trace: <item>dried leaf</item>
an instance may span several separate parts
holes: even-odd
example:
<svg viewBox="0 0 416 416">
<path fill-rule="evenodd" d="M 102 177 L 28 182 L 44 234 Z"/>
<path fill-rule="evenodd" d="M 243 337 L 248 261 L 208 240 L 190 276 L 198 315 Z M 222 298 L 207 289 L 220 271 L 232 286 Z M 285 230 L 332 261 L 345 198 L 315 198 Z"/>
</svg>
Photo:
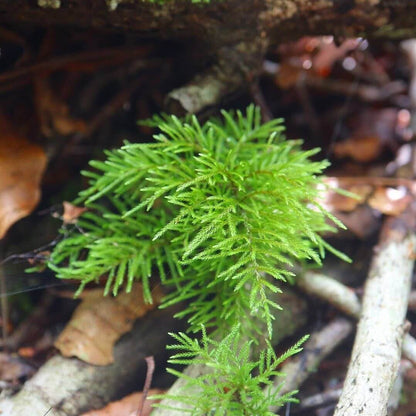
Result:
<svg viewBox="0 0 416 416">
<path fill-rule="evenodd" d="M 83 300 L 74 313 L 71 320 L 55 342 L 55 346 L 66 357 L 75 356 L 84 361 L 96 365 L 108 365 L 114 361 L 113 352 L 113 346 L 120 337 L 131 329 L 136 319 L 143 316 L 150 310 L 154 309 L 160 301 L 162 294 L 160 290 L 154 290 L 152 294 L 154 300 L 154 304 L 145 304 L 143 300 L 142 285 L 138 283 L 132 286 L 131 293 L 121 293 L 116 297 L 104 297 L 102 289 L 95 289 L 83 292 Z"/>
<path fill-rule="evenodd" d="M 388 215 L 396 216 L 403 212 L 412 201 L 413 197 L 407 193 L 407 191 L 405 187 L 394 188 L 390 187 L 383 187 L 379 186 L 376 189 L 370 198 L 369 197 L 368 203 L 372 208 L 376 209 L 382 213 Z"/>
<path fill-rule="evenodd" d="M 303 72 L 306 76 L 311 73 L 321 77 L 327 77 L 331 74 L 332 69 L 336 62 L 342 59 L 351 51 L 357 48 L 360 43 L 360 39 L 347 39 L 339 46 L 336 45 L 333 36 L 322 36 L 318 37 L 304 37 L 297 41 L 281 44 L 278 49 L 280 53 L 281 57 L 278 71 L 277 71 L 275 80 L 277 85 L 284 90 L 293 87 L 298 81 L 300 74 Z"/>
<path fill-rule="evenodd" d="M 346 157 L 350 157 L 358 162 L 369 162 L 376 159 L 380 154 L 383 148 L 383 144 L 381 140 L 377 137 L 373 136 L 367 136 L 363 137 L 351 137 L 350 139 L 334 144 L 333 151 L 336 157 L 341 158 Z"/>
<path fill-rule="evenodd" d="M 40 184 L 42 176 L 46 167 L 47 159 L 45 153 L 42 148 L 34 144 L 29 143 L 25 138 L 19 136 L 5 118 L 0 116 L 0 124 L 2 132 L 0 136 L 0 239 L 2 239 L 8 230 L 15 222 L 31 213 L 39 201 L 40 197 Z"/>
<path fill-rule="evenodd" d="M 109 404 L 105 407 L 101 409 L 93 411 L 88 412 L 81 415 L 82 416 L 136 416 L 141 403 L 142 397 L 143 392 L 137 392 L 129 395 L 118 401 L 113 402 Z M 153 409 L 151 405 L 158 402 L 158 400 L 151 400 L 147 399 L 145 402 L 142 414 L 142 416 L 149 416 Z M 149 392 L 149 396 L 160 394 L 164 393 L 164 391 L 159 389 L 151 389 Z"/>
<path fill-rule="evenodd" d="M 296 65 L 296 62 L 292 62 L 293 60 L 286 60 L 282 62 L 276 74 L 275 80 L 278 87 L 282 89 L 288 89 L 292 87 L 297 83 L 300 76 L 303 71 L 302 65 Z"/>
<path fill-rule="evenodd" d="M 324 200 L 323 205 L 331 212 L 339 211 L 344 212 L 350 212 L 356 209 L 358 205 L 363 204 L 367 199 L 373 190 L 373 187 L 364 183 L 362 184 L 355 184 L 349 185 L 343 182 L 341 177 L 335 182 L 333 181 L 337 178 L 332 178 L 331 184 L 335 189 L 338 188 L 352 193 L 355 197 L 346 196 L 334 191 L 329 191 L 324 194 Z"/>
<path fill-rule="evenodd" d="M 322 200 L 322 205 L 343 222 L 348 229 L 360 238 L 366 238 L 377 228 L 379 220 L 380 214 L 396 216 L 402 213 L 414 199 L 416 192 L 414 181 L 401 178 L 371 177 L 327 177 L 325 181 L 329 188 L 321 194 Z M 340 189 L 355 194 L 355 198 L 350 197 L 337 193 L 334 189 Z"/>
<path fill-rule="evenodd" d="M 64 211 L 62 217 L 64 224 L 74 224 L 76 223 L 78 218 L 88 209 L 84 207 L 79 207 L 72 204 L 70 202 L 64 201 L 63 204 Z"/>
<path fill-rule="evenodd" d="M 72 117 L 67 105 L 62 99 L 57 96 L 50 86 L 47 79 L 43 76 L 39 76 L 34 79 L 36 106 L 41 127 L 41 130 L 45 137 L 54 137 L 57 133 L 61 135 L 68 135 L 76 133 L 84 133 L 86 130 L 86 124 L 83 120 Z"/>
</svg>

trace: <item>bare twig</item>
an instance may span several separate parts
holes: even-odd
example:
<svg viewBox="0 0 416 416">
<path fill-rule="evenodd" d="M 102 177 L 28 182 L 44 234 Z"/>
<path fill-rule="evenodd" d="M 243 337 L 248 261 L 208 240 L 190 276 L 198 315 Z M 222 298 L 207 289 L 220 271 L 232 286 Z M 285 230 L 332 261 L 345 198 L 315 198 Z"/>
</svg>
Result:
<svg viewBox="0 0 416 416">
<path fill-rule="evenodd" d="M 404 51 L 408 58 L 411 73 L 411 77 L 408 94 L 410 99 L 411 121 L 410 126 L 414 136 L 416 129 L 416 39 L 412 39 L 408 39 L 404 41 L 400 44 L 402 50 Z"/>
<path fill-rule="evenodd" d="M 0 83 L 8 83 L 13 80 L 24 77 L 30 77 L 37 73 L 53 71 L 60 69 L 70 64 L 97 61 L 99 62 L 104 61 L 104 65 L 113 66 L 123 60 L 133 59 L 134 58 L 145 55 L 144 51 L 142 47 L 136 48 L 127 47 L 129 48 L 108 48 L 99 50 L 78 52 L 73 54 L 65 55 L 51 58 L 47 60 L 23 67 L 15 68 L 0 75 Z"/>
<path fill-rule="evenodd" d="M 410 208 L 403 216 L 395 218 L 390 218 L 385 222 L 377 251 L 372 263 L 366 284 L 361 315 L 350 364 L 344 384 L 343 392 L 336 408 L 334 416 L 350 416 L 360 414 L 364 414 L 368 416 L 386 416 L 388 402 L 397 373 L 404 334 L 405 320 L 413 266 L 413 256 L 416 237 L 413 231 L 414 227 L 414 211 Z"/>
<path fill-rule="evenodd" d="M 154 357 L 152 356 L 147 356 L 149 357 L 145 357 L 147 368 L 145 383 L 143 388 L 143 392 L 141 400 L 140 406 L 137 412 L 137 416 L 142 416 L 145 402 L 147 398 L 150 388 L 152 380 L 155 367 Z"/>
<path fill-rule="evenodd" d="M 297 389 L 319 365 L 322 360 L 326 357 L 352 332 L 353 326 L 351 322 L 344 318 L 340 317 L 335 319 L 321 330 L 313 333 L 307 342 L 305 343 L 303 352 L 297 355 L 291 360 L 284 364 L 280 371 L 285 374 L 284 384 L 278 394 L 283 395 Z M 273 384 L 276 389 L 280 387 L 282 380 L 278 378 Z M 270 410 L 277 411 L 277 407 Z"/>
<path fill-rule="evenodd" d="M 296 281 L 298 286 L 305 292 L 314 296 L 316 296 L 327 301 L 346 314 L 357 319 L 359 316 L 361 309 L 360 300 L 353 290 L 332 278 L 324 275 L 312 272 L 307 272 L 303 274 L 299 274 Z"/>
<path fill-rule="evenodd" d="M 309 397 L 303 399 L 299 405 L 299 410 L 307 410 L 319 407 L 327 406 L 329 404 L 337 402 L 342 393 L 342 389 L 330 389 L 332 390 L 327 390 Z"/>
<path fill-rule="evenodd" d="M 312 272 L 307 272 L 303 274 L 299 274 L 297 281 L 298 286 L 304 291 L 309 294 L 317 297 L 331 304 L 346 314 L 356 319 L 360 319 L 361 307 L 360 300 L 353 290 L 332 278 L 324 275 Z M 403 355 L 415 364 L 416 364 L 416 341 L 411 335 L 407 334 L 404 337 L 402 348 Z"/>
<path fill-rule="evenodd" d="M 215 66 L 203 74 L 197 75 L 191 82 L 184 86 L 176 89 L 170 92 L 167 97 L 167 106 L 168 110 L 176 114 L 191 113 L 197 113 L 206 107 L 214 105 L 222 99 L 226 95 L 235 91 L 242 81 L 241 78 L 233 74 L 224 74 L 222 67 Z"/>
<path fill-rule="evenodd" d="M 2 342 L 4 346 L 7 341 L 8 333 L 8 329 L 9 311 L 8 300 L 5 296 L 1 296 L 0 299 L 1 306 L 2 328 Z M 7 287 L 5 275 L 4 275 L 2 266 L 0 264 L 0 293 L 3 294 L 7 293 Z"/>
</svg>

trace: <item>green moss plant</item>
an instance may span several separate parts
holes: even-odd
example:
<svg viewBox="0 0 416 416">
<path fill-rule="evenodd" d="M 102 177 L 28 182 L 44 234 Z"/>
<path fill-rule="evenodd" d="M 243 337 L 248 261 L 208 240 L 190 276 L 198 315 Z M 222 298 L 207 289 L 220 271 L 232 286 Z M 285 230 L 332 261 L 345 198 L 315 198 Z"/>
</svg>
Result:
<svg viewBox="0 0 416 416">
<path fill-rule="evenodd" d="M 197 382 L 213 394 L 225 394 L 217 402 L 217 415 L 266 415 L 268 405 L 261 407 L 259 402 L 270 403 L 263 395 L 259 400 L 259 386 L 267 384 L 281 358 L 274 357 L 271 347 L 267 347 L 258 360 L 250 361 L 249 346 L 236 352 L 239 336 L 255 342 L 262 333 L 266 343 L 272 334 L 272 322 L 280 306 L 270 296 L 280 290 L 278 284 L 294 278 L 288 267 L 295 262 L 312 262 L 320 265 L 326 249 L 341 255 L 322 239 L 321 233 L 335 230 L 328 219 L 340 225 L 319 203 L 320 191 L 323 185 L 321 174 L 328 165 L 328 161 L 311 161 L 319 149 L 304 151 L 299 140 L 285 140 L 282 120 L 277 119 L 262 124 L 259 109 L 250 105 L 245 112 L 222 112 L 221 118 L 211 120 L 201 125 L 195 116 L 182 120 L 174 116 L 157 116 L 148 124 L 159 127 L 153 143 L 139 144 L 126 143 L 121 149 L 106 152 L 106 160 L 90 162 L 95 171 L 83 173 L 91 180 L 88 189 L 82 191 L 76 203 L 85 205 L 89 209 L 79 219 L 77 224 L 55 248 L 48 263 L 60 278 L 79 279 L 81 288 L 107 275 L 105 293 L 116 294 L 122 288 L 128 291 L 135 280 L 143 282 L 145 301 L 152 302 L 150 276 L 158 275 L 167 292 L 162 308 L 181 302 L 187 305 L 177 316 L 187 318 L 190 331 L 198 332 L 206 328 L 214 332 L 213 339 L 203 333 L 202 344 L 183 334 L 175 335 L 178 348 L 188 355 L 174 355 L 174 362 L 190 363 L 197 356 L 204 356 L 212 371 L 208 377 Z M 220 387 L 226 378 L 224 366 L 238 372 L 232 377 L 244 379 L 246 383 L 238 381 L 241 391 Z M 241 413 L 241 402 L 250 410 L 250 401 L 257 410 Z M 299 348 L 298 344 L 288 354 L 295 353 Z M 201 410 L 192 414 L 209 414 Z"/>
</svg>

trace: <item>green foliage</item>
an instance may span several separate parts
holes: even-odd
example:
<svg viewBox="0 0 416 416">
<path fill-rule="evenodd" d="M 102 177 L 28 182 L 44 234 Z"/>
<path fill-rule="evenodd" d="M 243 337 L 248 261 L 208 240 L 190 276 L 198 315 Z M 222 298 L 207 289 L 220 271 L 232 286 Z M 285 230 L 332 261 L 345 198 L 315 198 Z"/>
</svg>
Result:
<svg viewBox="0 0 416 416">
<path fill-rule="evenodd" d="M 292 396 L 297 392 L 293 392 L 279 396 L 280 385 L 277 389 L 272 387 L 272 378 L 283 376 L 276 369 L 286 359 L 302 350 L 301 345 L 308 337 L 304 338 L 279 357 L 276 357 L 271 345 L 261 352 L 258 359 L 253 362 L 250 356 L 251 352 L 251 343 L 244 343 L 241 334 L 240 328 L 237 324 L 226 337 L 219 342 L 214 341 L 208 337 L 203 327 L 202 340 L 193 339 L 183 333 L 171 334 L 178 343 L 167 348 L 181 351 L 169 359 L 170 364 L 199 364 L 207 367 L 209 371 L 196 377 L 191 377 L 172 369 L 167 369 L 171 373 L 187 381 L 185 388 L 177 395 L 168 398 L 188 405 L 188 409 L 169 407 L 194 416 L 210 415 L 214 416 L 237 415 L 275 415 L 269 411 L 271 406 L 279 407 L 288 402 L 296 401 Z"/>
<path fill-rule="evenodd" d="M 80 280 L 80 290 L 88 283 L 107 276 L 105 293 L 116 293 L 122 288 L 129 291 L 135 279 L 143 282 L 145 301 L 152 302 L 150 277 L 158 273 L 161 283 L 169 290 L 162 307 L 182 302 L 187 306 L 177 315 L 188 319 L 190 331 L 198 332 L 202 328 L 214 328 L 214 342 L 203 330 L 202 343 L 184 334 L 173 335 L 180 352 L 171 358 L 171 363 L 202 363 L 209 367 L 208 373 L 197 378 L 188 380 L 190 385 L 200 389 L 201 397 L 195 398 L 186 393 L 174 399 L 197 406 L 190 413 L 194 415 L 269 415 L 269 407 L 292 400 L 291 394 L 281 397 L 271 387 L 271 378 L 277 376 L 276 365 L 299 350 L 299 343 L 278 359 L 269 345 L 254 362 L 250 357 L 252 343 L 257 342 L 255 331 L 262 332 L 267 326 L 266 346 L 272 334 L 272 321 L 279 306 L 271 296 L 281 290 L 276 285 L 293 277 L 287 268 L 295 262 L 312 262 L 319 265 L 326 249 L 342 256 L 322 239 L 321 233 L 334 230 L 327 219 L 342 225 L 319 205 L 320 190 L 324 186 L 320 175 L 329 162 L 310 160 L 320 149 L 302 151 L 301 142 L 284 140 L 282 120 L 277 119 L 262 124 L 260 110 L 250 105 L 244 113 L 222 111 L 222 118 L 211 120 L 201 125 L 194 116 L 183 121 L 174 116 L 155 117 L 149 124 L 160 128 L 153 143 L 141 144 L 126 143 L 121 149 L 106 152 L 107 160 L 90 162 L 95 171 L 83 173 L 90 179 L 89 186 L 75 202 L 88 208 L 71 230 L 64 228 L 65 238 L 55 247 L 48 264 L 60 277 Z M 178 377 L 187 377 L 173 370 Z"/>
<path fill-rule="evenodd" d="M 318 234 L 333 229 L 326 221 L 327 214 L 318 203 L 320 180 L 318 176 L 327 165 L 327 161 L 313 162 L 309 158 L 319 150 L 301 151 L 301 141 L 284 141 L 282 120 L 274 120 L 262 125 L 259 110 L 251 105 L 245 114 L 222 112 L 223 119 L 210 121 L 201 126 L 195 116 L 184 123 L 174 116 L 156 117 L 153 121 L 161 131 L 152 144 L 126 144 L 121 149 L 109 152 L 104 162 L 91 162 L 96 172 L 83 172 L 91 179 L 89 188 L 81 193 L 78 203 L 83 203 L 90 209 L 78 221 L 77 228 L 83 231 L 71 235 L 58 244 L 50 259 L 49 265 L 60 277 L 80 280 L 82 286 L 108 273 L 106 290 L 116 293 L 124 283 L 128 291 L 136 278 L 144 283 L 146 300 L 152 301 L 148 280 L 154 268 L 158 269 L 163 284 L 170 286 L 174 289 L 165 299 L 164 307 L 181 301 L 190 301 L 189 306 L 178 315 L 187 316 L 192 330 L 198 330 L 201 325 L 228 328 L 240 321 L 240 317 L 250 314 L 266 321 L 270 332 L 274 308 L 279 306 L 270 299 L 270 294 L 279 290 L 273 280 L 284 281 L 292 275 L 286 268 L 295 261 L 311 260 L 319 264 L 326 248 L 331 249 Z"/>
</svg>

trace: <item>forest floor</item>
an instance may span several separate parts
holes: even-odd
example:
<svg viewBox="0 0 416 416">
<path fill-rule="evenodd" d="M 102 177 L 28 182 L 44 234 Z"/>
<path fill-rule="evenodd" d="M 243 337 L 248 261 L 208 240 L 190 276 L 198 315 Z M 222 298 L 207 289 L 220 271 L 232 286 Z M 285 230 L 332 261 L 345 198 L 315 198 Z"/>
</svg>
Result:
<svg viewBox="0 0 416 416">
<path fill-rule="evenodd" d="M 2 398 L 15 393 L 52 357 L 61 354 L 81 357 L 95 365 L 106 365 L 113 361 L 112 345 L 133 326 L 128 325 L 109 341 L 105 325 L 99 332 L 105 337 L 85 346 L 90 323 L 74 331 L 72 313 L 99 315 L 98 308 L 109 310 L 113 301 L 107 298 L 97 307 L 103 289 L 88 288 L 81 299 L 72 299 L 77 287 L 74 282 L 57 280 L 48 269 L 26 275 L 25 268 L 39 266 L 61 236 L 58 232 L 61 226 L 73 226 L 83 209 L 70 204 L 85 183 L 79 172 L 87 167 L 89 159 L 103 159 L 103 150 L 120 146 L 124 140 L 143 142 L 151 140 L 152 130 L 136 123 L 164 110 L 165 94 L 190 80 L 206 64 L 202 52 L 187 43 L 137 39 L 130 35 L 22 27 L 0 29 L 0 251 L 1 319 L 0 386 Z M 198 115 L 203 121 L 221 109 L 244 108 L 251 102 L 259 104 L 265 117 L 284 117 L 288 138 L 303 138 L 305 148 L 321 147 L 322 151 L 317 157 L 330 159 L 331 166 L 326 173 L 331 183 L 359 196 L 355 199 L 329 192 L 324 205 L 349 228 L 331 238 L 331 243 L 353 259 L 350 265 L 328 255 L 322 273 L 349 287 L 360 300 L 381 229 L 387 218 L 400 217 L 415 201 L 416 152 L 414 139 L 416 128 L 416 42 L 368 41 L 364 39 L 336 39 L 326 36 L 303 38 L 297 41 L 280 45 L 268 53 L 260 79 Z M 285 410 L 287 415 L 333 415 L 350 359 L 354 336 L 352 330 L 342 334 L 326 357 L 319 357 L 314 373 L 309 370 L 299 394 L 300 403 Z M 292 311 L 302 316 L 293 319 L 300 322 L 284 346 L 306 333 L 318 334 L 343 314 L 337 305 L 321 299 L 300 284 L 294 295 L 301 306 Z M 416 369 L 407 357 L 400 361 L 400 381 L 404 383 L 389 411 L 396 416 L 416 415 Z M 144 360 L 136 384 L 123 386 L 124 393 L 136 393 L 117 405 L 89 415 L 135 415 L 142 400 L 140 394 L 147 373 Z M 164 373 L 164 343 L 147 346 L 158 358 L 151 383 L 159 392 L 167 389 L 173 379 Z M 123 310 L 119 319 L 146 322 L 148 309 L 136 304 L 137 294 L 127 300 L 135 310 Z M 416 318 L 416 291 L 411 293 L 407 318 L 411 324 Z M 416 336 L 414 327 L 409 330 L 409 336 Z"/>
</svg>

